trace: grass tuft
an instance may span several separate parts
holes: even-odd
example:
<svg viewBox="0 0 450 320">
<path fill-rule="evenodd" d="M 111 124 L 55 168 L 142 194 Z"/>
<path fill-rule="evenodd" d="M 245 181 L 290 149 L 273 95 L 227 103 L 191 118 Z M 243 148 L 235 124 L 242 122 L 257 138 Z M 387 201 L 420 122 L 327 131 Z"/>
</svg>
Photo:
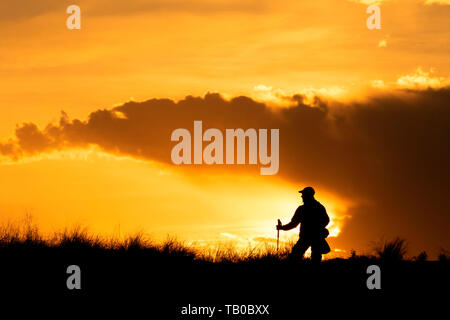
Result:
<svg viewBox="0 0 450 320">
<path fill-rule="evenodd" d="M 159 244 L 152 242 L 150 238 L 141 232 L 130 235 L 124 238 L 113 237 L 109 238 L 103 238 L 90 234 L 87 228 L 76 226 L 71 229 L 65 229 L 61 232 L 55 232 L 52 237 L 44 238 L 36 225 L 32 223 L 31 216 L 27 215 L 20 224 L 8 223 L 0 225 L 0 249 L 63 249 L 70 252 L 74 251 L 82 253 L 91 251 L 95 254 L 100 251 L 106 254 L 124 254 L 128 255 L 154 257 L 163 261 L 196 261 L 206 263 L 215 263 L 228 264 L 243 263 L 252 264 L 259 263 L 270 264 L 290 261 L 289 256 L 294 242 L 283 243 L 278 251 L 273 243 L 262 243 L 256 246 L 249 245 L 248 248 L 238 250 L 233 243 L 220 244 L 213 248 L 199 249 L 188 245 L 172 237 L 168 237 L 164 242 Z M 345 260 L 350 262 L 361 263 L 372 262 L 376 260 L 383 262 L 396 262 L 405 260 L 407 249 L 406 239 L 396 238 L 392 240 L 379 242 L 374 248 L 375 255 L 357 255 L 353 249 L 348 259 L 331 259 L 326 261 L 331 263 Z M 429 258 L 424 250 L 417 256 L 412 258 L 412 261 L 425 261 Z M 441 250 L 439 261 L 449 261 L 449 256 L 447 250 Z"/>
<path fill-rule="evenodd" d="M 397 238 L 387 241 L 382 242 L 375 247 L 375 251 L 378 258 L 383 261 L 388 262 L 396 262 L 404 260 L 407 252 L 407 244 L 406 239 Z"/>
</svg>

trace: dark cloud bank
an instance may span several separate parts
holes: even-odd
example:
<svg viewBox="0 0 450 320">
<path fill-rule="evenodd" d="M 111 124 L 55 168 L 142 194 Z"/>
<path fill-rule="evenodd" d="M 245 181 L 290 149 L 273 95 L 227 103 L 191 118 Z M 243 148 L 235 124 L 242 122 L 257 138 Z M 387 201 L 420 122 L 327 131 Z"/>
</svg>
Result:
<svg viewBox="0 0 450 320">
<path fill-rule="evenodd" d="M 354 248 L 364 247 L 372 240 L 397 235 L 405 237 L 410 241 L 412 249 L 437 250 L 450 247 L 450 237 L 447 229 L 450 225 L 450 153 L 449 149 L 450 127 L 450 87 L 437 90 L 401 91 L 374 94 L 363 101 L 343 104 L 336 101 L 327 101 L 317 98 L 310 105 L 299 95 L 292 97 L 292 108 L 272 109 L 247 97 L 237 97 L 227 101 L 217 94 L 207 94 L 204 98 L 188 97 L 178 102 L 167 99 L 155 99 L 140 103 L 130 102 L 110 110 L 98 110 L 90 114 L 87 121 L 71 120 L 63 113 L 59 124 L 51 124 L 42 130 L 32 123 L 25 123 L 17 127 L 15 139 L 0 145 L 0 153 L 14 159 L 43 152 L 73 147 L 85 147 L 94 144 L 109 152 L 170 163 L 170 152 L 175 143 L 170 141 L 171 132 L 177 128 L 186 128 L 192 131 L 193 120 L 202 120 L 204 129 L 211 128 L 280 128 L 280 166 L 279 175 L 296 183 L 305 181 L 334 192 L 341 196 L 356 200 L 356 205 L 350 209 L 351 218 L 346 223 L 340 237 L 334 242 L 337 246 L 347 244 L 353 239 L 359 239 Z M 217 165 L 205 170 L 229 170 Z"/>
</svg>

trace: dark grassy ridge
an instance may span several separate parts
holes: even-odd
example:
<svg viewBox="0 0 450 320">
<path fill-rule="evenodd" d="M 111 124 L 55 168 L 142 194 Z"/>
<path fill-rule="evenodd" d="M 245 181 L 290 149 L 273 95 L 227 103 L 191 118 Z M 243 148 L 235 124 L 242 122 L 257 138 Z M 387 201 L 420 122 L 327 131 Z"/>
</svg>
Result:
<svg viewBox="0 0 450 320">
<path fill-rule="evenodd" d="M 405 242 L 399 238 L 379 245 L 372 256 L 360 256 L 353 252 L 349 258 L 327 260 L 318 265 L 313 265 L 307 261 L 292 261 L 288 258 L 289 248 L 285 247 L 278 253 L 271 245 L 261 250 L 250 250 L 238 253 L 229 249 L 209 253 L 200 252 L 171 239 L 161 244 L 152 243 L 141 234 L 134 235 L 122 240 L 116 239 L 103 239 L 89 234 L 85 229 L 79 228 L 56 233 L 50 238 L 45 238 L 31 225 L 19 227 L 9 225 L 0 229 L 1 288 L 13 296 L 48 297 L 88 299 L 109 296 L 143 299 L 154 309 L 167 315 L 164 319 L 178 319 L 181 306 L 189 304 L 205 305 L 244 304 L 270 304 L 271 314 L 275 320 L 297 312 L 298 308 L 307 307 L 318 303 L 323 306 L 362 303 L 383 305 L 392 303 L 400 298 L 410 301 L 427 297 L 449 290 L 449 263 L 445 256 L 441 256 L 441 261 L 426 261 L 426 256 L 417 257 L 412 260 L 405 260 Z M 368 290 L 366 285 L 368 265 L 379 265 L 382 272 L 382 290 Z M 68 290 L 66 286 L 68 265 L 77 265 L 81 268 L 82 290 Z"/>
</svg>

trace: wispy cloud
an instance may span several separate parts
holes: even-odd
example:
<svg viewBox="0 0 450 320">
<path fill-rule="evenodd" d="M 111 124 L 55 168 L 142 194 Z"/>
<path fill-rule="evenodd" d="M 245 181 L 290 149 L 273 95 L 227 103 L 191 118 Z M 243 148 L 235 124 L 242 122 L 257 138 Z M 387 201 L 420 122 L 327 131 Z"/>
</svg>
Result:
<svg viewBox="0 0 450 320">
<path fill-rule="evenodd" d="M 450 5 L 450 0 L 426 0 L 425 3 L 427 5 L 437 4 L 440 5 Z"/>
<path fill-rule="evenodd" d="M 382 40 L 378 43 L 378 47 L 383 48 L 387 47 L 387 40 L 384 39 Z"/>
<path fill-rule="evenodd" d="M 413 73 L 399 77 L 397 81 L 398 85 L 403 88 L 441 88 L 449 85 L 450 84 L 449 80 L 444 77 L 433 76 L 434 69 L 430 69 L 429 71 L 425 71 L 419 66 Z"/>
</svg>

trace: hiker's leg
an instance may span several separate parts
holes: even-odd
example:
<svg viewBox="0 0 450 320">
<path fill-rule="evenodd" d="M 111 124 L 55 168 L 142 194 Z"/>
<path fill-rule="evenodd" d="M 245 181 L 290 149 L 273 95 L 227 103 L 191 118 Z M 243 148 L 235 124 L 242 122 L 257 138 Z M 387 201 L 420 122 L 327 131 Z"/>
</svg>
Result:
<svg viewBox="0 0 450 320">
<path fill-rule="evenodd" d="M 311 261 L 314 263 L 320 263 L 322 258 L 322 254 L 321 254 L 319 250 L 319 252 L 315 251 L 312 250 L 311 257 Z"/>
<path fill-rule="evenodd" d="M 320 245 L 318 242 L 313 242 L 311 246 L 311 261 L 314 263 L 320 263 L 322 259 L 322 255 Z"/>
<path fill-rule="evenodd" d="M 292 249 L 291 255 L 290 256 L 292 259 L 299 260 L 303 259 L 304 254 L 308 248 L 310 246 L 309 241 L 305 241 L 304 239 L 299 239 Z"/>
</svg>

